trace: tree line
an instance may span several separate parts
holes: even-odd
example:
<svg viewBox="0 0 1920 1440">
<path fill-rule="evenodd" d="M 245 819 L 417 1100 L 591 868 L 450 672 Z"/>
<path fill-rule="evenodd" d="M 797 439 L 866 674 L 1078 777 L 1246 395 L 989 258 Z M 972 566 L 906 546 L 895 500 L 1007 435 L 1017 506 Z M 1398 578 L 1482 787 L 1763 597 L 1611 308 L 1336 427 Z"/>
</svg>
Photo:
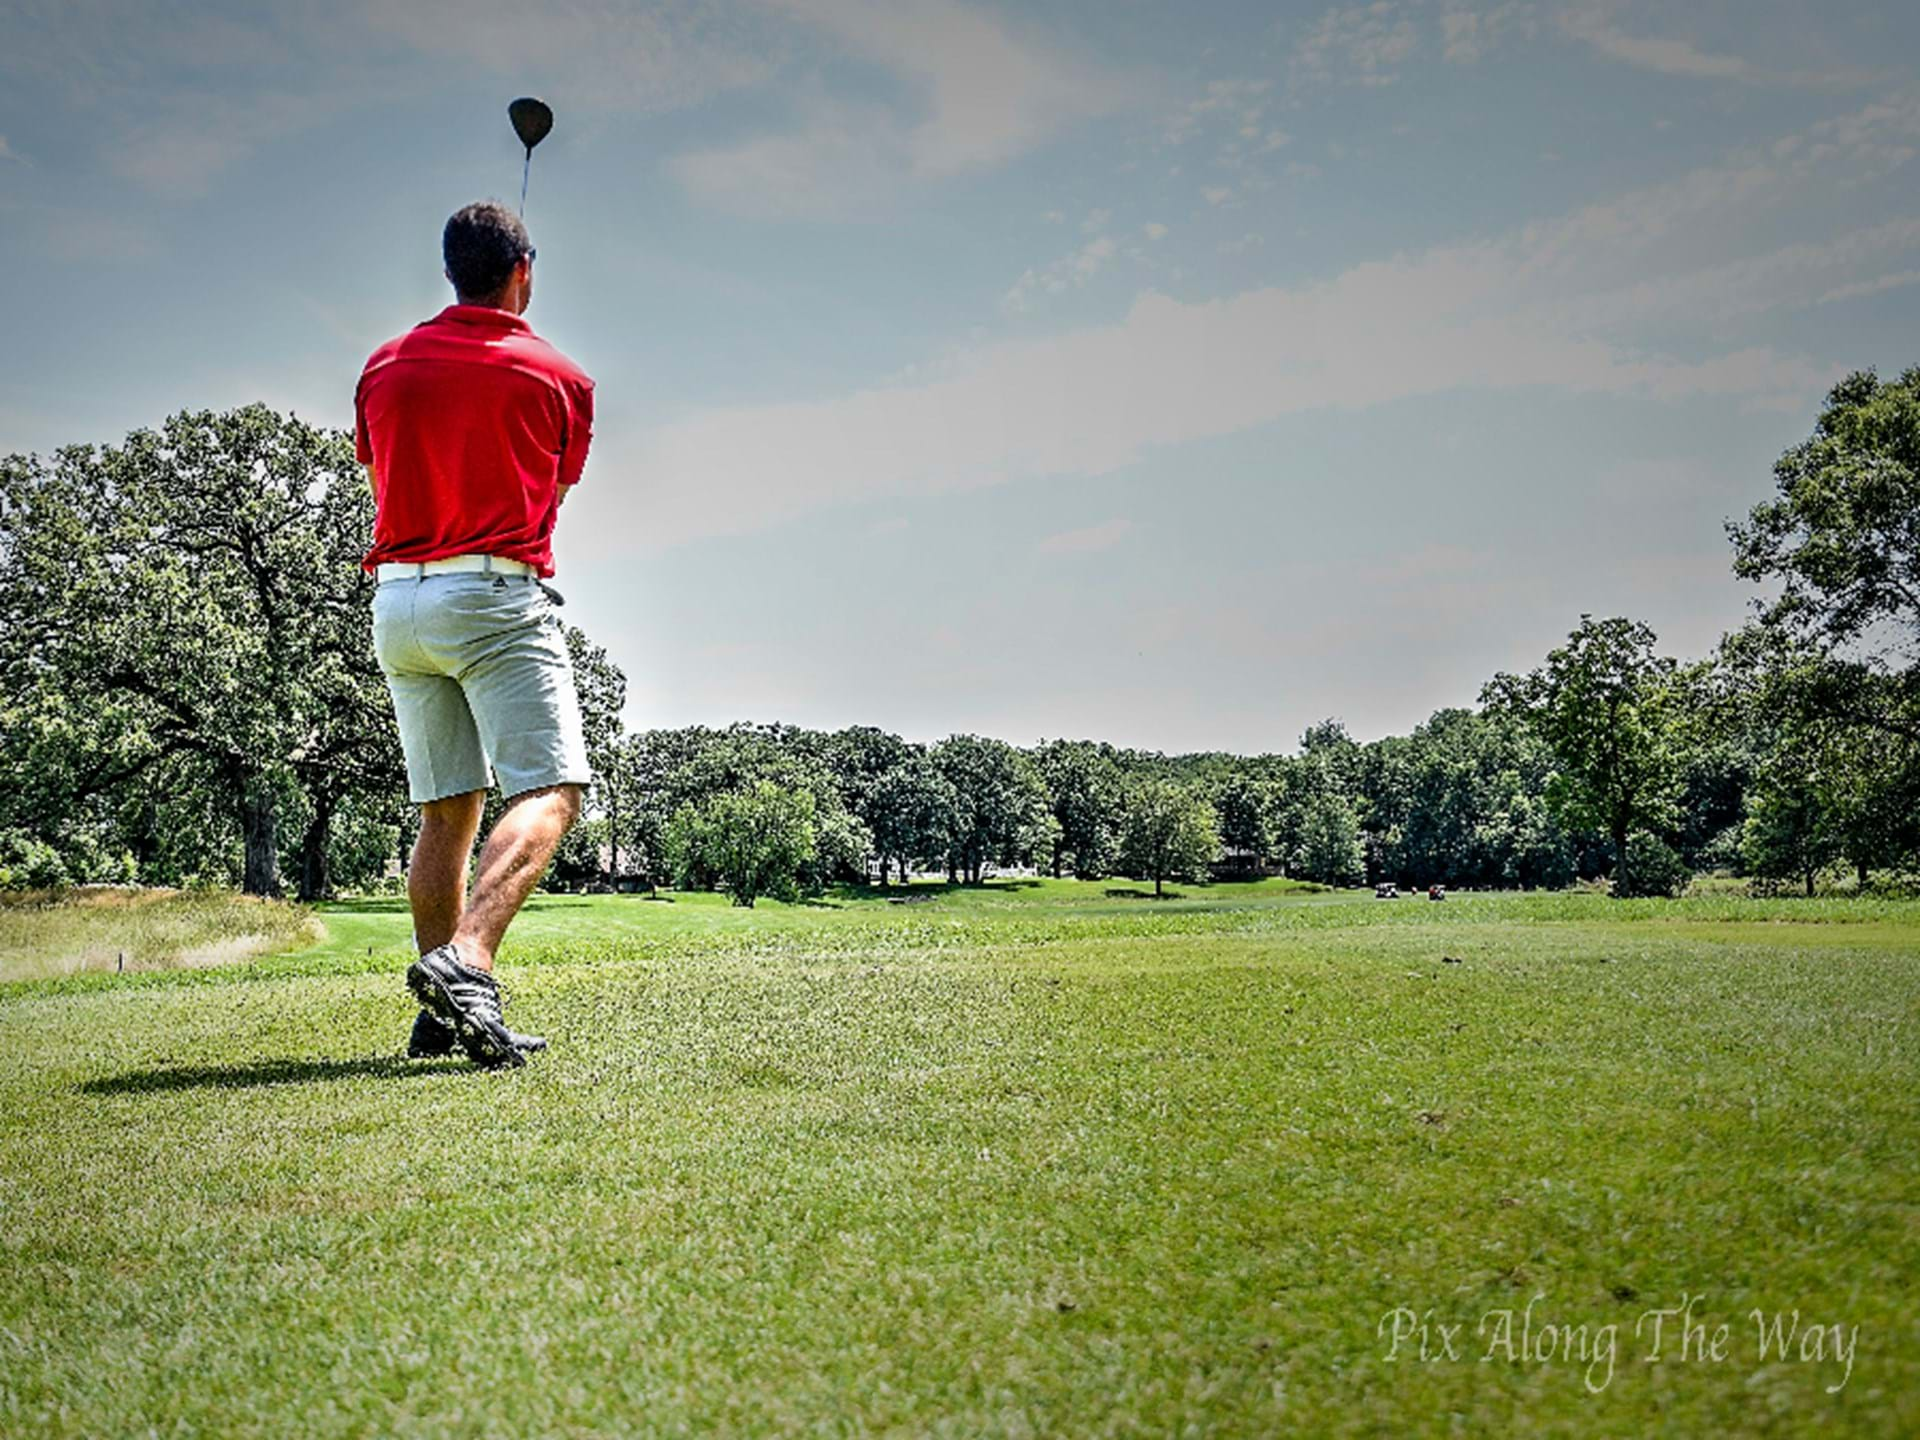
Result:
<svg viewBox="0 0 1920 1440">
<path fill-rule="evenodd" d="M 548 883 L 721 886 L 741 904 L 854 879 L 886 884 L 929 871 L 972 884 L 999 868 L 1154 882 L 1274 872 L 1323 883 L 1546 888 L 1607 876 L 1618 894 L 1675 893 L 1695 871 L 1717 867 L 1811 890 L 1821 872 L 1844 865 L 1858 880 L 1915 870 L 1920 842 L 1920 369 L 1889 382 L 1862 371 L 1832 389 L 1809 437 L 1776 462 L 1772 495 L 1729 527 L 1734 575 L 1761 587 L 1752 621 L 1699 660 L 1666 656 L 1644 623 L 1587 616 L 1531 672 L 1492 676 L 1474 707 L 1440 710 L 1409 734 L 1360 743 L 1331 718 L 1276 753 L 1163 755 L 1066 737 L 1023 746 L 965 733 L 924 745 L 867 725 L 826 732 L 774 724 L 624 731 L 625 678 L 598 644 L 569 627 L 594 777 L 587 819 L 558 855 Z M 115 446 L 78 445 L 0 463 L 0 885 L 38 887 L 74 882 L 213 883 L 310 899 L 371 884 L 405 856 L 414 822 L 387 696 L 370 648 L 370 579 L 359 570 L 373 507 L 348 436 L 253 406 L 226 413 L 184 412 Z"/>
</svg>

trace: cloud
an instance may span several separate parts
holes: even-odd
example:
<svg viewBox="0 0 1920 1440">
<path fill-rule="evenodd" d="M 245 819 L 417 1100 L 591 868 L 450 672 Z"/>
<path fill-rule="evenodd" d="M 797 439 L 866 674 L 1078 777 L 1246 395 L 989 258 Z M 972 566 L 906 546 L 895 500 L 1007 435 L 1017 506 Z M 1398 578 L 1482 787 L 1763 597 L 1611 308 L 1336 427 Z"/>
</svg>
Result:
<svg viewBox="0 0 1920 1440">
<path fill-rule="evenodd" d="M 1110 549 L 1121 542 L 1134 528 L 1131 520 L 1124 517 L 1116 517 L 1095 525 L 1054 534 L 1039 541 L 1035 547 L 1037 553 L 1058 555 L 1094 553 Z"/>
<path fill-rule="evenodd" d="M 1837 277 L 1872 267 L 1886 258 L 1920 254 L 1920 217 L 1909 217 L 1849 230 L 1823 241 L 1795 243 L 1758 255 L 1691 268 L 1587 296 L 1562 308 L 1564 317 L 1572 324 L 1719 324 L 1762 313 L 1824 303 L 1895 288 L 1894 276 L 1835 286 Z"/>
<path fill-rule="evenodd" d="M 1165 237 L 1169 232 L 1167 226 L 1158 222 L 1148 222 L 1142 226 L 1142 232 L 1148 240 L 1156 241 Z"/>
<path fill-rule="evenodd" d="M 812 401 L 699 410 L 656 430 L 628 464 L 651 478 L 650 531 L 658 544 L 776 523 L 811 509 L 890 496 L 937 494 L 1046 477 L 1108 475 L 1155 451 L 1313 411 L 1366 409 L 1409 398 L 1460 391 L 1549 389 L 1675 401 L 1712 396 L 1754 408 L 1806 406 L 1833 380 L 1832 364 L 1762 345 L 1714 341 L 1715 326 L 1728 315 L 1814 301 L 1842 284 L 1871 282 L 1917 243 L 1913 221 L 1891 221 L 1738 260 L 1723 260 L 1729 234 L 1762 233 L 1783 215 L 1822 215 L 1826 188 L 1857 174 L 1891 174 L 1920 108 L 1898 99 L 1820 124 L 1778 145 L 1496 237 L 1363 262 L 1319 280 L 1191 302 L 1147 291 L 1114 323 L 963 348 L 905 382 Z"/>
<path fill-rule="evenodd" d="M 217 176 L 261 147 L 380 93 L 380 81 L 364 63 L 353 63 L 353 42 L 309 7 L 262 7 L 238 19 L 199 14 L 185 6 L 127 6 L 106 0 L 69 0 L 46 8 L 46 18 L 11 27 L 0 50 L 0 78 L 50 96 L 74 138 L 97 147 L 107 171 L 163 195 L 192 198 L 205 192 Z"/>
<path fill-rule="evenodd" d="M 1117 242 L 1105 234 L 1096 236 L 1075 252 L 1039 269 L 1027 269 L 1002 300 L 1003 307 L 1016 313 L 1028 311 L 1038 296 L 1058 293 L 1084 285 L 1104 268 L 1117 252 Z"/>
<path fill-rule="evenodd" d="M 672 162 L 672 172 L 696 197 L 736 212 L 782 215 L 833 214 L 872 203 L 902 185 L 990 170 L 1052 138 L 1075 123 L 1118 110 L 1131 99 L 1132 85 L 1086 58 L 1014 29 L 997 16 L 948 0 L 763 0 L 770 10 L 828 34 L 860 58 L 906 80 L 916 99 L 912 117 L 891 105 L 850 103 L 821 94 L 803 102 L 794 127 L 729 145 L 683 153 Z"/>
<path fill-rule="evenodd" d="M 577 109 L 658 112 L 687 107 L 722 91 L 758 83 L 771 74 L 780 54 L 775 23 L 754 11 L 683 0 L 557 0 L 535 6 L 512 0 L 350 0 L 339 5 L 276 4 L 236 8 L 227 16 L 189 5 L 130 5 L 121 0 L 62 0 L 30 6 L 26 22 L 9 25 L 0 50 L 0 77 L 49 89 L 99 148 L 107 171 L 160 194 L 192 198 L 208 192 L 221 175 L 263 148 L 363 105 L 385 103 L 424 84 L 422 57 L 451 62 L 471 87 L 475 68 L 536 88 L 562 92 Z"/>
<path fill-rule="evenodd" d="M 1560 23 L 1566 34 L 1591 46 L 1606 57 L 1633 66 L 1673 76 L 1738 79 L 1751 77 L 1753 69 L 1746 61 L 1734 56 L 1704 52 L 1682 39 L 1631 35 L 1611 22 L 1609 7 L 1583 6 L 1561 13 Z"/>
<path fill-rule="evenodd" d="M 37 211 L 37 239 L 42 252 L 59 264 L 134 264 L 152 258 L 160 249 L 149 227 L 131 222 L 124 213 L 94 214 L 50 207 Z"/>
<path fill-rule="evenodd" d="M 4 135 L 0 135 L 0 160 L 15 162 L 23 164 L 27 163 L 24 157 L 12 149 Z"/>
<path fill-rule="evenodd" d="M 1389 84 L 1398 78 L 1397 67 L 1415 54 L 1419 47 L 1419 32 L 1411 16 L 1394 0 L 1377 0 L 1373 3 L 1329 10 L 1296 42 L 1291 57 L 1291 70 L 1296 80 L 1337 81 L 1372 86 Z"/>
<path fill-rule="evenodd" d="M 1359 266 L 1319 286 L 1252 290 L 1217 302 L 1187 303 L 1149 292 L 1116 324 L 1030 341 L 1004 342 L 964 355 L 932 383 L 868 390 L 830 401 L 703 411 L 657 431 L 634 467 L 652 478 L 649 533 L 660 543 L 766 525 L 820 506 L 901 494 L 936 494 L 1040 477 L 1109 474 L 1164 446 L 1231 433 L 1309 410 L 1356 409 L 1453 390 L 1547 388 L 1666 397 L 1715 395 L 1771 402 L 1817 394 L 1832 378 L 1826 367 L 1757 347 L 1689 362 L 1648 354 L 1597 336 L 1556 333 L 1529 314 L 1497 310 L 1512 263 L 1491 250 L 1446 252 Z"/>
<path fill-rule="evenodd" d="M 1173 145 L 1183 144 L 1197 134 L 1212 120 L 1223 117 L 1237 128 L 1256 125 L 1265 113 L 1272 82 L 1266 79 L 1220 78 L 1208 82 L 1201 95 L 1173 114 L 1163 129 L 1163 142 Z"/>
<path fill-rule="evenodd" d="M 1820 294 L 1815 302 L 1823 304 L 1873 296 L 1897 289 L 1920 284 L 1920 269 L 1910 269 L 1878 276 L 1868 280 L 1835 287 Z"/>
<path fill-rule="evenodd" d="M 204 194 L 216 175 L 253 150 L 254 139 L 178 130 L 130 134 L 108 157 L 112 169 L 124 178 L 128 178 L 157 193 L 172 194 L 186 198 Z"/>
<path fill-rule="evenodd" d="M 418 53 L 455 59 L 568 95 L 573 103 L 598 109 L 660 114 L 696 105 L 716 95 L 763 82 L 772 74 L 781 49 L 768 24 L 756 23 L 753 12 L 684 0 L 545 0 L 536 6 L 519 0 L 362 0 L 358 12 L 367 31 L 398 41 Z"/>
<path fill-rule="evenodd" d="M 1484 57 L 1509 34 L 1531 35 L 1535 27 L 1534 6 L 1526 0 L 1509 0 L 1478 10 L 1451 6 L 1441 14 L 1442 53 L 1444 61 L 1457 64 L 1471 64 Z"/>
<path fill-rule="evenodd" d="M 157 194 L 171 198 L 190 199 L 207 193 L 221 174 L 269 144 L 317 125 L 355 102 L 355 95 L 334 91 L 248 93 L 242 90 L 229 97 L 169 95 L 152 103 L 136 123 L 129 124 L 104 152 L 110 171 Z"/>
</svg>

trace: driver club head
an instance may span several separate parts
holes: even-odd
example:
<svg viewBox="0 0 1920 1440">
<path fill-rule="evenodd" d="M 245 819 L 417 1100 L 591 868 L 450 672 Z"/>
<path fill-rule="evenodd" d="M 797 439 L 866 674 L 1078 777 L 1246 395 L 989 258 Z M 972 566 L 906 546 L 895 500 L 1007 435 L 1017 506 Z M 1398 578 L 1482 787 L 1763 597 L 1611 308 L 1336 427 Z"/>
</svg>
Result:
<svg viewBox="0 0 1920 1440">
<path fill-rule="evenodd" d="M 519 97 L 507 106 L 510 120 L 517 135 L 529 153 L 550 133 L 553 123 L 552 109 L 542 100 L 532 97 Z"/>
</svg>

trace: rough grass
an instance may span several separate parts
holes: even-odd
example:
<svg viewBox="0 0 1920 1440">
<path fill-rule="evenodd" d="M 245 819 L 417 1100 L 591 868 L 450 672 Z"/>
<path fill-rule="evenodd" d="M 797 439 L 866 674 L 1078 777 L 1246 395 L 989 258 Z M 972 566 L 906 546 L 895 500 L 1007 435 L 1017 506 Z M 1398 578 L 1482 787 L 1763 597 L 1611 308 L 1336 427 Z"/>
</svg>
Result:
<svg viewBox="0 0 1920 1440">
<path fill-rule="evenodd" d="M 874 897 L 740 912 L 708 897 L 551 899 L 528 915 L 504 961 L 518 1022 L 551 1035 L 555 1051 L 516 1074 L 402 1061 L 405 913 L 380 901 L 330 910 L 325 944 L 228 970 L 46 981 L 0 991 L 0 1433 L 314 1435 L 1744 1433 L 1887 1435 L 1920 1431 L 1920 1046 L 1920 906 L 1865 902 L 1609 902 L 1588 897 L 1464 897 L 1439 905 L 1221 886 L 1150 905 L 1064 882 L 892 904 Z M 1855 1359 L 1758 1357 L 1754 1309 L 1857 1334 Z M 1695 1323 L 1730 1326 L 1722 1360 L 1682 1353 L 1674 1319 L 1656 1364 L 1644 1315 L 1695 1297 Z M 1617 1331 L 1614 1365 L 1538 1357 L 1545 1325 Z M 1411 1337 L 1387 1358 L 1399 1308 L 1428 1323 L 1429 1362 Z M 1501 1311 L 1513 1312 L 1512 1350 L 1484 1359 Z"/>
<path fill-rule="evenodd" d="M 0 982 L 52 978 L 97 971 L 140 971 L 231 963 L 318 940 L 325 932 L 312 915 L 290 906 L 223 892 L 187 892 L 88 887 L 68 891 L 0 894 Z"/>
</svg>

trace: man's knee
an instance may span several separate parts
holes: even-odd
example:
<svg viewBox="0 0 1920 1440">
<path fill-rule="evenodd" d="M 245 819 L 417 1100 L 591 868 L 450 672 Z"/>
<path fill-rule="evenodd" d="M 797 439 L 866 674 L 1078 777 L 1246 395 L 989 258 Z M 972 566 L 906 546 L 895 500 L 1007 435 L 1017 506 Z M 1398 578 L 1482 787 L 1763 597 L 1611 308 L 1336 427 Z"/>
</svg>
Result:
<svg viewBox="0 0 1920 1440">
<path fill-rule="evenodd" d="M 485 791 L 475 790 L 421 803 L 420 809 L 423 827 L 462 829 L 470 829 L 477 824 L 484 807 Z"/>
<path fill-rule="evenodd" d="M 578 821 L 584 807 L 585 786 L 577 784 L 562 784 L 527 791 L 513 797 L 508 803 L 509 810 L 530 802 L 538 806 L 538 812 L 550 817 L 558 822 L 563 832 L 572 828 Z"/>
</svg>

